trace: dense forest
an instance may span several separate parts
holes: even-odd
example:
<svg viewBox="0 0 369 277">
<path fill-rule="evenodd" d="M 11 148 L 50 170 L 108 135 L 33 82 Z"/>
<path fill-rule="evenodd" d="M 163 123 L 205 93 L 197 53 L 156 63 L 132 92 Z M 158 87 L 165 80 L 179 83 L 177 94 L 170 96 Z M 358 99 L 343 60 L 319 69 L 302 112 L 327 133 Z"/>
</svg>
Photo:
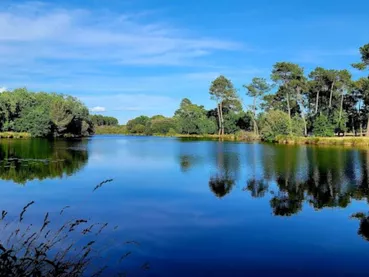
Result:
<svg viewBox="0 0 369 277">
<path fill-rule="evenodd" d="M 327 137 L 349 133 L 360 136 L 369 135 L 369 78 L 352 79 L 351 73 L 347 70 L 326 69 L 319 66 L 307 74 L 302 67 L 296 64 L 287 62 L 278 62 L 272 67 L 271 82 L 263 78 L 254 77 L 251 83 L 243 85 L 242 90 L 237 90 L 229 79 L 224 76 L 220 76 L 213 81 L 209 88 L 209 95 L 216 104 L 215 109 L 207 110 L 203 106 L 195 104 L 186 98 L 181 101 L 179 108 L 171 118 L 158 115 L 153 117 L 141 116 L 128 121 L 124 131 L 128 133 L 149 135 L 154 134 L 194 134 L 198 135 L 213 134 L 221 135 L 247 131 L 265 140 L 273 140 L 279 136 L 316 136 Z M 369 66 L 369 43 L 360 48 L 361 62 L 352 65 L 355 69 L 366 70 Z M 245 111 L 239 95 L 241 91 L 253 99 L 252 104 Z"/>
<path fill-rule="evenodd" d="M 92 122 L 94 126 L 117 126 L 119 123 L 117 119 L 113 117 L 109 116 L 97 115 L 91 115 L 90 117 Z"/>
<path fill-rule="evenodd" d="M 76 98 L 59 94 L 42 92 L 32 93 L 23 88 L 11 91 L 7 91 L 0 93 L 0 130 L 3 132 L 26 132 L 36 137 L 45 137 L 49 136 L 64 137 L 87 136 L 93 133 L 93 125 L 89 113 L 88 108 Z"/>
</svg>

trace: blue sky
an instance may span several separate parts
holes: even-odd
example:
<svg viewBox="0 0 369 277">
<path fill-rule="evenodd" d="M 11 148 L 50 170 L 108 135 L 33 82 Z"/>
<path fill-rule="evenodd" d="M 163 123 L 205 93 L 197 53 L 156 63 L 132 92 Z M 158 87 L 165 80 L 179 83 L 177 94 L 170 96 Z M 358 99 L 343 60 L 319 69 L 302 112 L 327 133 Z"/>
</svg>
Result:
<svg viewBox="0 0 369 277">
<path fill-rule="evenodd" d="M 263 0 L 254 1 L 236 0 L 193 0 L 181 1 L 159 0 L 91 0 L 47 1 L 37 2 L 1 0 L 0 5 L 0 87 L 9 89 L 26 86 L 30 90 L 57 92 L 70 94 L 82 99 L 90 109 L 117 117 L 122 124 L 128 119 L 141 114 L 152 115 L 157 114 L 172 115 L 182 98 L 186 97 L 210 109 L 213 105 L 208 94 L 208 88 L 211 81 L 220 74 L 224 74 L 234 82 L 246 106 L 250 103 L 241 86 L 256 76 L 268 78 L 273 64 L 279 60 L 300 63 L 308 72 L 317 66 L 340 69 L 348 68 L 351 63 L 359 61 L 358 48 L 369 42 L 369 0 L 342 1 L 338 0 L 285 1 Z M 350 69 L 356 79 L 363 73 Z"/>
</svg>

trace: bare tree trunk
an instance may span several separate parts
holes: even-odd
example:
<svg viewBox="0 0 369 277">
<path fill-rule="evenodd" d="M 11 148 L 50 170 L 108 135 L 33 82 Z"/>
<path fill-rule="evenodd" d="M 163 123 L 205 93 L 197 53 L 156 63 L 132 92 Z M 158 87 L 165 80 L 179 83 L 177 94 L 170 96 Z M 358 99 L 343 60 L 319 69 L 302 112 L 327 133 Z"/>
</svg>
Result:
<svg viewBox="0 0 369 277">
<path fill-rule="evenodd" d="M 304 124 L 304 136 L 307 137 L 307 124 L 304 113 L 302 113 L 302 117 Z"/>
<path fill-rule="evenodd" d="M 339 123 L 341 123 L 342 114 L 343 106 L 344 92 L 344 90 L 342 90 L 341 99 L 340 109 L 339 116 Z"/>
<path fill-rule="evenodd" d="M 366 136 L 369 137 L 369 118 L 368 116 L 367 127 Z"/>
<path fill-rule="evenodd" d="M 292 133 L 292 124 L 291 111 L 289 98 L 289 94 L 288 92 L 286 93 L 287 101 L 288 114 L 289 118 L 289 130 L 291 136 Z"/>
<path fill-rule="evenodd" d="M 329 108 L 333 107 L 332 106 L 333 89 L 334 83 L 333 81 L 330 89 L 330 95 L 329 104 Z"/>
<path fill-rule="evenodd" d="M 222 101 L 220 104 L 220 110 L 221 124 L 221 135 L 224 135 L 224 121 L 223 114 L 222 105 Z"/>
<path fill-rule="evenodd" d="M 316 96 L 316 100 L 315 113 L 316 115 L 318 112 L 319 98 L 319 91 L 318 91 Z"/>
<path fill-rule="evenodd" d="M 220 105 L 221 104 L 217 103 L 217 107 L 218 121 L 219 126 L 218 127 L 218 135 L 222 134 L 221 133 L 221 124 L 220 109 Z"/>
<path fill-rule="evenodd" d="M 360 136 L 364 135 L 362 133 L 362 125 L 361 114 L 360 110 L 361 112 L 361 104 L 359 101 L 359 108 L 358 112 L 359 116 L 359 122 Z"/>
<path fill-rule="evenodd" d="M 258 128 L 256 120 L 256 96 L 254 97 L 253 110 L 253 119 L 254 131 L 255 135 L 258 135 Z"/>
</svg>

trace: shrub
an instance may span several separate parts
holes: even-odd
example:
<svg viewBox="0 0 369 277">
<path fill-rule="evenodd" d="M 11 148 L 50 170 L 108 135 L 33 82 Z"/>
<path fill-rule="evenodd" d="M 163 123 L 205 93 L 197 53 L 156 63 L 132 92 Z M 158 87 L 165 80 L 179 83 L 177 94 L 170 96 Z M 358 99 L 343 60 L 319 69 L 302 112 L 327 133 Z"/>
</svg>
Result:
<svg viewBox="0 0 369 277">
<path fill-rule="evenodd" d="M 335 127 L 329 120 L 326 115 L 320 114 L 315 120 L 313 124 L 313 132 L 314 136 L 329 137 L 335 136 L 334 135 L 334 131 Z"/>
<path fill-rule="evenodd" d="M 173 137 L 171 136 L 176 136 L 177 133 L 176 133 L 175 129 L 171 128 L 170 128 L 167 134 L 167 135 Z"/>
<path fill-rule="evenodd" d="M 267 113 L 263 115 L 262 116 L 260 120 L 261 132 L 262 139 L 266 141 L 274 141 L 277 136 L 282 135 L 289 135 L 290 133 L 289 119 L 288 114 L 278 110 L 272 110 Z"/>
</svg>

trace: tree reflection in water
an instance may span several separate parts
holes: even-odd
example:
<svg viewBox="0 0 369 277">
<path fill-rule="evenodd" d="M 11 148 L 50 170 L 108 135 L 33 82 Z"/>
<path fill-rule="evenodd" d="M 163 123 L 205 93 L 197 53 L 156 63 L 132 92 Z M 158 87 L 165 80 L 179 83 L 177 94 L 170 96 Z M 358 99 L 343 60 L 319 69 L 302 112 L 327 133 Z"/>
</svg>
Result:
<svg viewBox="0 0 369 277">
<path fill-rule="evenodd" d="M 235 180 L 230 178 L 228 177 L 230 176 L 214 176 L 216 177 L 211 177 L 209 181 L 209 186 L 212 192 L 219 198 L 221 198 L 228 194 L 232 189 L 235 184 Z"/>
<path fill-rule="evenodd" d="M 184 170 L 202 163 L 210 164 L 216 169 L 216 173 L 211 175 L 209 182 L 209 188 L 216 197 L 223 197 L 231 192 L 236 183 L 240 182 L 241 169 L 247 173 L 252 178 L 246 178 L 243 190 L 249 192 L 253 198 L 269 197 L 269 203 L 274 216 L 292 216 L 301 212 L 306 204 L 317 210 L 328 208 L 346 208 L 353 200 L 369 200 L 369 151 L 365 149 L 358 149 L 338 147 L 319 147 L 275 145 L 252 145 L 244 146 L 247 150 L 242 158 L 237 144 L 213 143 L 208 155 L 197 156 L 196 161 L 183 153 L 180 160 L 181 166 Z M 359 235 L 369 240 L 369 215 L 360 219 Z"/>
<path fill-rule="evenodd" d="M 57 140 L 49 141 L 45 139 L 28 139 L 26 140 L 1 140 L 0 145 L 0 179 L 12 181 L 19 184 L 25 184 L 29 181 L 36 180 L 42 180 L 52 178 L 60 178 L 64 175 L 71 175 L 78 171 L 87 163 L 88 155 L 86 148 L 87 140 L 75 140 L 71 141 L 63 140 Z"/>
</svg>

